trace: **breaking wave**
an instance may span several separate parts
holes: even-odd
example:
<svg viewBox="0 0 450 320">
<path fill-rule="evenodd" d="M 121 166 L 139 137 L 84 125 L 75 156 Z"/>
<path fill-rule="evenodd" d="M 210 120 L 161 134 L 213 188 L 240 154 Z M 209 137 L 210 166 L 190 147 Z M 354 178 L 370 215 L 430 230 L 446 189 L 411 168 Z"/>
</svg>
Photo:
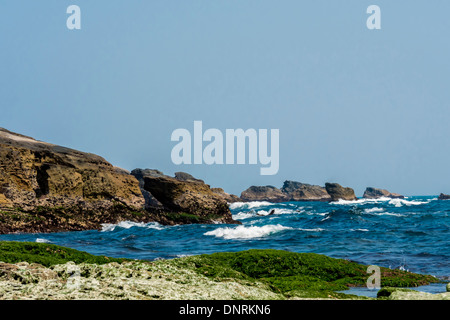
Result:
<svg viewBox="0 0 450 320">
<path fill-rule="evenodd" d="M 51 241 L 43 238 L 36 238 L 35 242 L 38 243 L 51 243 Z"/>
<path fill-rule="evenodd" d="M 348 200 L 344 200 L 340 199 L 337 201 L 331 202 L 331 204 L 338 205 L 362 205 L 367 204 L 387 202 L 388 204 L 393 205 L 396 207 L 400 207 L 404 205 L 408 206 L 415 205 L 419 205 L 426 204 L 435 199 L 431 199 L 427 201 L 422 201 L 402 199 L 395 199 L 387 197 L 381 197 L 377 199 L 366 199 Z"/>
<path fill-rule="evenodd" d="M 138 227 L 150 229 L 162 230 L 164 227 L 158 223 L 157 222 L 153 222 L 145 223 L 141 222 L 141 223 L 129 221 L 123 221 L 116 224 L 102 224 L 102 228 L 101 232 L 109 232 L 113 231 L 117 228 L 125 229 L 129 229 L 133 227 Z"/>
<path fill-rule="evenodd" d="M 270 202 L 264 201 L 253 201 L 249 202 L 240 202 L 230 203 L 229 206 L 230 210 L 241 209 L 252 209 L 260 207 L 273 205 L 275 204 Z"/>
<path fill-rule="evenodd" d="M 400 207 L 404 205 L 408 206 L 415 205 L 420 205 L 429 203 L 431 201 L 417 201 L 413 200 L 397 199 L 391 199 L 389 202 L 389 204 L 393 205 L 396 207 Z"/>
<path fill-rule="evenodd" d="M 279 225 L 267 225 L 259 227 L 260 226 L 245 226 L 241 225 L 237 227 L 233 228 L 230 227 L 220 228 L 204 233 L 204 235 L 211 236 L 215 236 L 220 238 L 229 239 L 251 239 L 264 237 L 281 231 L 288 230 L 292 230 L 293 228 L 284 226 L 277 224 Z"/>
</svg>

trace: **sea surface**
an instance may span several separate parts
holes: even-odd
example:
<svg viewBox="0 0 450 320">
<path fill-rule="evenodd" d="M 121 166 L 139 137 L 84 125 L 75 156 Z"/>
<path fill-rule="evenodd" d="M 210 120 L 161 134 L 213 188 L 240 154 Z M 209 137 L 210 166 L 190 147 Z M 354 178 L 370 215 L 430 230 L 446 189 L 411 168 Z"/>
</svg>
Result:
<svg viewBox="0 0 450 320">
<path fill-rule="evenodd" d="M 149 260 L 171 258 L 208 253 L 268 248 L 287 250 L 295 252 L 313 252 L 337 258 L 343 258 L 367 265 L 373 264 L 394 269 L 400 269 L 423 274 L 430 274 L 444 280 L 450 280 L 450 200 L 438 200 L 436 196 L 426 197 L 415 196 L 402 199 L 393 199 L 383 198 L 375 200 L 361 199 L 353 201 L 323 202 L 290 202 L 277 204 L 266 202 L 232 203 L 230 207 L 234 219 L 241 221 L 243 225 L 227 225 L 221 224 L 164 226 L 157 223 L 142 223 L 124 222 L 114 225 L 104 224 L 102 230 L 45 234 L 21 234 L 1 235 L 0 240 L 44 242 L 56 244 L 88 252 L 97 255 Z M 441 286 L 437 291 L 445 291 L 445 285 Z M 436 292 L 435 285 L 432 292 Z"/>
</svg>

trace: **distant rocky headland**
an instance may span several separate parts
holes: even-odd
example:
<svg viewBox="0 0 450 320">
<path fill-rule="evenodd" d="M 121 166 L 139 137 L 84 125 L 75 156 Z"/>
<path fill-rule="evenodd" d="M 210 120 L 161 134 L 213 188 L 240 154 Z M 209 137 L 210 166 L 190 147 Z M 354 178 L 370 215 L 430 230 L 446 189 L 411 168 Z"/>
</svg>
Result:
<svg viewBox="0 0 450 320">
<path fill-rule="evenodd" d="M 241 223 L 233 220 L 228 204 L 234 202 L 257 201 L 281 202 L 296 201 L 322 201 L 357 200 L 353 188 L 344 187 L 337 183 L 326 183 L 325 186 L 312 185 L 295 181 L 285 181 L 280 189 L 273 186 L 252 186 L 242 192 L 240 196 L 227 193 L 221 188 L 212 188 L 202 180 L 198 179 L 187 173 L 177 172 L 172 178 L 155 169 L 135 169 L 130 172 L 114 166 L 98 155 L 83 152 L 45 142 L 0 128 L 0 234 L 19 232 L 52 232 L 100 229 L 102 224 L 125 221 L 144 222 L 157 222 L 167 225 L 195 223 Z M 375 199 L 383 197 L 392 198 L 404 198 L 399 194 L 390 192 L 386 190 L 368 187 L 362 198 Z M 450 199 L 449 195 L 441 194 L 440 199 Z"/>
<path fill-rule="evenodd" d="M 288 181 L 290 180 L 284 182 L 283 186 L 279 189 L 273 186 L 253 186 L 242 192 L 241 197 L 242 201 L 263 201 L 276 202 L 299 201 L 330 201 L 347 200 L 347 201 L 358 200 L 353 189 L 348 187 L 344 187 L 337 183 L 325 183 L 324 187 L 316 185 L 312 185 L 295 181 Z M 396 193 L 392 193 L 384 189 L 379 189 L 371 187 L 367 187 L 362 198 L 368 199 L 391 198 L 404 198 L 404 196 Z"/>
</svg>

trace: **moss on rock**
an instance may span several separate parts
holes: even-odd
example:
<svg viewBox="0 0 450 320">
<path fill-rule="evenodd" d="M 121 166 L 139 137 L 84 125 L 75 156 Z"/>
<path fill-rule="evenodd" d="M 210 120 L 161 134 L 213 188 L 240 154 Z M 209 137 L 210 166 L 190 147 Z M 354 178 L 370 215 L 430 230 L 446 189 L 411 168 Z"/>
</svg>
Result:
<svg viewBox="0 0 450 320">
<path fill-rule="evenodd" d="M 335 292 L 356 285 L 364 286 L 368 276 L 366 266 L 345 260 L 312 253 L 297 253 L 278 250 L 254 250 L 218 253 L 149 262 L 96 256 L 76 250 L 50 244 L 0 241 L 0 299 L 251 299 L 256 300 L 279 299 L 367 299 Z M 386 283 L 417 285 L 437 281 L 434 277 L 381 268 L 387 278 Z M 392 297 L 392 291 L 386 291 L 385 297 Z"/>
</svg>

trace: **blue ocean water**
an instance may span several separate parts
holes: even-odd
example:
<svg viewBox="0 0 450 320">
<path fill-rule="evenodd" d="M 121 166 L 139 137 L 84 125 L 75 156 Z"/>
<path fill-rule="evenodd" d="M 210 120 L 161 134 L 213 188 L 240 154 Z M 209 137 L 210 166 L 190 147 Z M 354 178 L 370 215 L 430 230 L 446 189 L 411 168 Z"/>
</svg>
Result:
<svg viewBox="0 0 450 320">
<path fill-rule="evenodd" d="M 343 258 L 365 264 L 372 264 L 392 268 L 398 268 L 418 273 L 429 274 L 448 280 L 450 275 L 450 201 L 439 200 L 435 197 L 409 197 L 405 199 L 390 199 L 343 201 L 329 203 L 323 202 L 292 202 L 275 204 L 267 202 L 254 202 L 230 204 L 234 219 L 242 221 L 242 225 L 225 225 L 221 224 L 164 226 L 157 223 L 142 223 L 122 222 L 116 225 L 104 225 L 102 230 L 45 234 L 21 234 L 1 235 L 0 240 L 28 241 L 47 242 L 82 250 L 93 254 L 149 260 L 207 253 L 244 250 L 254 248 L 265 248 L 280 249 L 298 252 L 314 252 L 337 258 Z"/>
</svg>

